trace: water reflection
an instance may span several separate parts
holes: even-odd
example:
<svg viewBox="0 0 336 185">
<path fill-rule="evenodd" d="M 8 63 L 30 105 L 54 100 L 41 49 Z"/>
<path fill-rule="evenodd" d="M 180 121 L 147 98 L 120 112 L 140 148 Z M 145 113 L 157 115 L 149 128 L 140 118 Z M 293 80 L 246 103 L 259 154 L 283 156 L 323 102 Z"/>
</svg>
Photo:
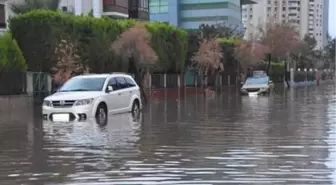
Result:
<svg viewBox="0 0 336 185">
<path fill-rule="evenodd" d="M 286 91 L 267 97 L 250 98 L 237 96 L 235 91 L 231 90 L 216 94 L 215 98 L 205 98 L 201 96 L 189 96 L 179 93 L 177 98 L 167 98 L 152 102 L 141 115 L 122 114 L 110 116 L 108 125 L 102 128 L 92 121 L 81 123 L 42 123 L 37 120 L 33 123 L 9 124 L 0 125 L 5 132 L 0 132 L 0 173 L 1 185 L 14 184 L 60 184 L 64 185 L 127 184 L 314 184 L 335 184 L 336 155 L 335 141 L 336 99 L 334 85 L 319 88 L 309 87 Z"/>
</svg>

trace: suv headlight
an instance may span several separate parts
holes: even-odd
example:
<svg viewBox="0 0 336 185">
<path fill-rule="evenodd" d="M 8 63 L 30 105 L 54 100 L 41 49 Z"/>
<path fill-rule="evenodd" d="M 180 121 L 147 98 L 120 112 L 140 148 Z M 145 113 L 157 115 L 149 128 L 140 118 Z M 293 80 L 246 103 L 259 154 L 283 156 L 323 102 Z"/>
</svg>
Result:
<svg viewBox="0 0 336 185">
<path fill-rule="evenodd" d="M 93 98 L 89 98 L 91 99 L 87 99 L 77 100 L 74 105 L 74 106 L 78 106 L 91 104 L 93 102 Z"/>
<path fill-rule="evenodd" d="M 47 100 L 44 100 L 43 102 L 43 106 L 52 107 L 52 102 Z"/>
</svg>

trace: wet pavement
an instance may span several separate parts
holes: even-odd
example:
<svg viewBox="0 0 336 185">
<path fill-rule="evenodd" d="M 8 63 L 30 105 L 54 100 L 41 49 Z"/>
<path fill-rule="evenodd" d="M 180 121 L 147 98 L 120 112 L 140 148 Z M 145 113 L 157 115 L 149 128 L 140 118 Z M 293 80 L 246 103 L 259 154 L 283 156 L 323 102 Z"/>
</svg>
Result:
<svg viewBox="0 0 336 185">
<path fill-rule="evenodd" d="M 82 123 L 42 123 L 38 117 L 34 117 L 25 110 L 10 117 L 11 121 L 0 121 L 0 185 L 53 185 L 57 184 L 68 185 L 155 184 L 192 184 L 196 185 L 219 184 L 336 184 L 336 97 L 334 85 L 324 85 L 317 88 L 313 87 L 300 88 L 286 92 L 280 91 L 270 97 L 240 97 L 232 90 L 217 94 L 215 98 L 204 99 L 200 96 L 189 96 L 179 100 L 155 101 L 145 109 L 143 114 L 135 117 L 129 114 L 122 114 L 109 117 L 109 124 L 105 127 L 99 127 L 92 122 Z"/>
</svg>

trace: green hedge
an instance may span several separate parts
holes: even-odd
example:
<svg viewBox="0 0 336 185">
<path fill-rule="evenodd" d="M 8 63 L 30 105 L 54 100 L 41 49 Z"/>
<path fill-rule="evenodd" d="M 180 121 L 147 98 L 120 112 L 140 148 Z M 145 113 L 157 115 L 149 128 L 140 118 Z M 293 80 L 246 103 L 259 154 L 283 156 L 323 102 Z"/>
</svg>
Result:
<svg viewBox="0 0 336 185">
<path fill-rule="evenodd" d="M 10 33 L 6 33 L 0 36 L 0 72 L 3 71 L 17 71 L 15 72 L 27 70 L 26 69 L 26 63 L 22 53 L 17 43 L 12 37 Z"/>
<path fill-rule="evenodd" d="M 12 18 L 11 17 L 9 27 L 13 36 L 17 41 L 27 61 L 29 70 L 38 71 L 49 71 L 56 60 L 54 54 L 54 49 L 61 38 L 69 38 L 78 44 L 78 52 L 82 61 L 90 68 L 92 72 L 97 72 L 120 71 L 125 62 L 112 53 L 109 49 L 111 45 L 120 35 L 124 31 L 136 24 L 136 20 L 115 20 L 107 18 L 96 18 L 89 16 L 77 16 L 45 10 L 35 10 Z M 165 23 L 149 22 L 145 24 L 151 36 L 151 44 L 158 56 L 159 60 L 156 69 L 162 71 L 173 70 L 178 71 L 180 66 L 184 66 L 184 62 L 186 57 L 187 47 L 187 32 Z"/>
<path fill-rule="evenodd" d="M 270 75 L 283 75 L 285 72 L 285 68 L 284 63 L 276 62 L 272 62 L 270 68 L 270 72 L 269 70 Z M 267 71 L 268 66 L 268 62 L 261 62 L 255 67 L 258 69 L 262 70 Z"/>
</svg>

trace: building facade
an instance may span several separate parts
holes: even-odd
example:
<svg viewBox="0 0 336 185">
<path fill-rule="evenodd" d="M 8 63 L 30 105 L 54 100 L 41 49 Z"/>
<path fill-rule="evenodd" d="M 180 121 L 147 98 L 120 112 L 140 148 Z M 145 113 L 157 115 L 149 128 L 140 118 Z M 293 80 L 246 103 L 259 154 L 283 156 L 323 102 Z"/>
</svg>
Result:
<svg viewBox="0 0 336 185">
<path fill-rule="evenodd" d="M 67 13 L 72 13 L 76 15 L 87 14 L 92 11 L 94 16 L 97 17 L 105 16 L 109 16 L 113 18 L 131 18 L 143 20 L 149 20 L 149 4 L 148 0 L 61 0 L 59 7 L 62 12 Z M 0 0 L 0 32 L 5 31 L 7 27 L 7 21 L 9 17 L 14 15 L 10 9 L 10 4 L 14 2 L 19 2 L 22 0 Z"/>
<path fill-rule="evenodd" d="M 248 39 L 255 35 L 259 27 L 264 27 L 267 22 L 291 23 L 297 27 L 302 38 L 307 34 L 316 39 L 317 43 L 316 49 L 321 49 L 327 44 L 327 40 L 329 19 L 328 13 L 329 9 L 329 0 L 256 0 L 257 4 L 247 5 L 243 5 L 243 15 L 242 19 L 244 24 L 245 30 L 245 38 Z"/>
<path fill-rule="evenodd" d="M 173 25 L 186 29 L 198 29 L 201 24 L 208 24 L 210 25 L 225 21 L 227 24 L 238 25 L 242 26 L 241 13 L 241 5 L 250 1 L 245 0 L 183 0 L 150 0 L 150 21 L 162 21 L 167 22 Z"/>
<path fill-rule="evenodd" d="M 0 0 L 0 33 L 6 30 L 7 26 L 7 8 L 6 1 L 4 0 Z"/>
<path fill-rule="evenodd" d="M 149 20 L 149 5 L 148 0 L 61 0 L 60 4 L 60 8 L 65 12 L 73 13 L 76 15 L 86 14 L 92 11 L 95 17 L 108 16 L 115 18 L 132 18 L 145 20 Z"/>
</svg>

